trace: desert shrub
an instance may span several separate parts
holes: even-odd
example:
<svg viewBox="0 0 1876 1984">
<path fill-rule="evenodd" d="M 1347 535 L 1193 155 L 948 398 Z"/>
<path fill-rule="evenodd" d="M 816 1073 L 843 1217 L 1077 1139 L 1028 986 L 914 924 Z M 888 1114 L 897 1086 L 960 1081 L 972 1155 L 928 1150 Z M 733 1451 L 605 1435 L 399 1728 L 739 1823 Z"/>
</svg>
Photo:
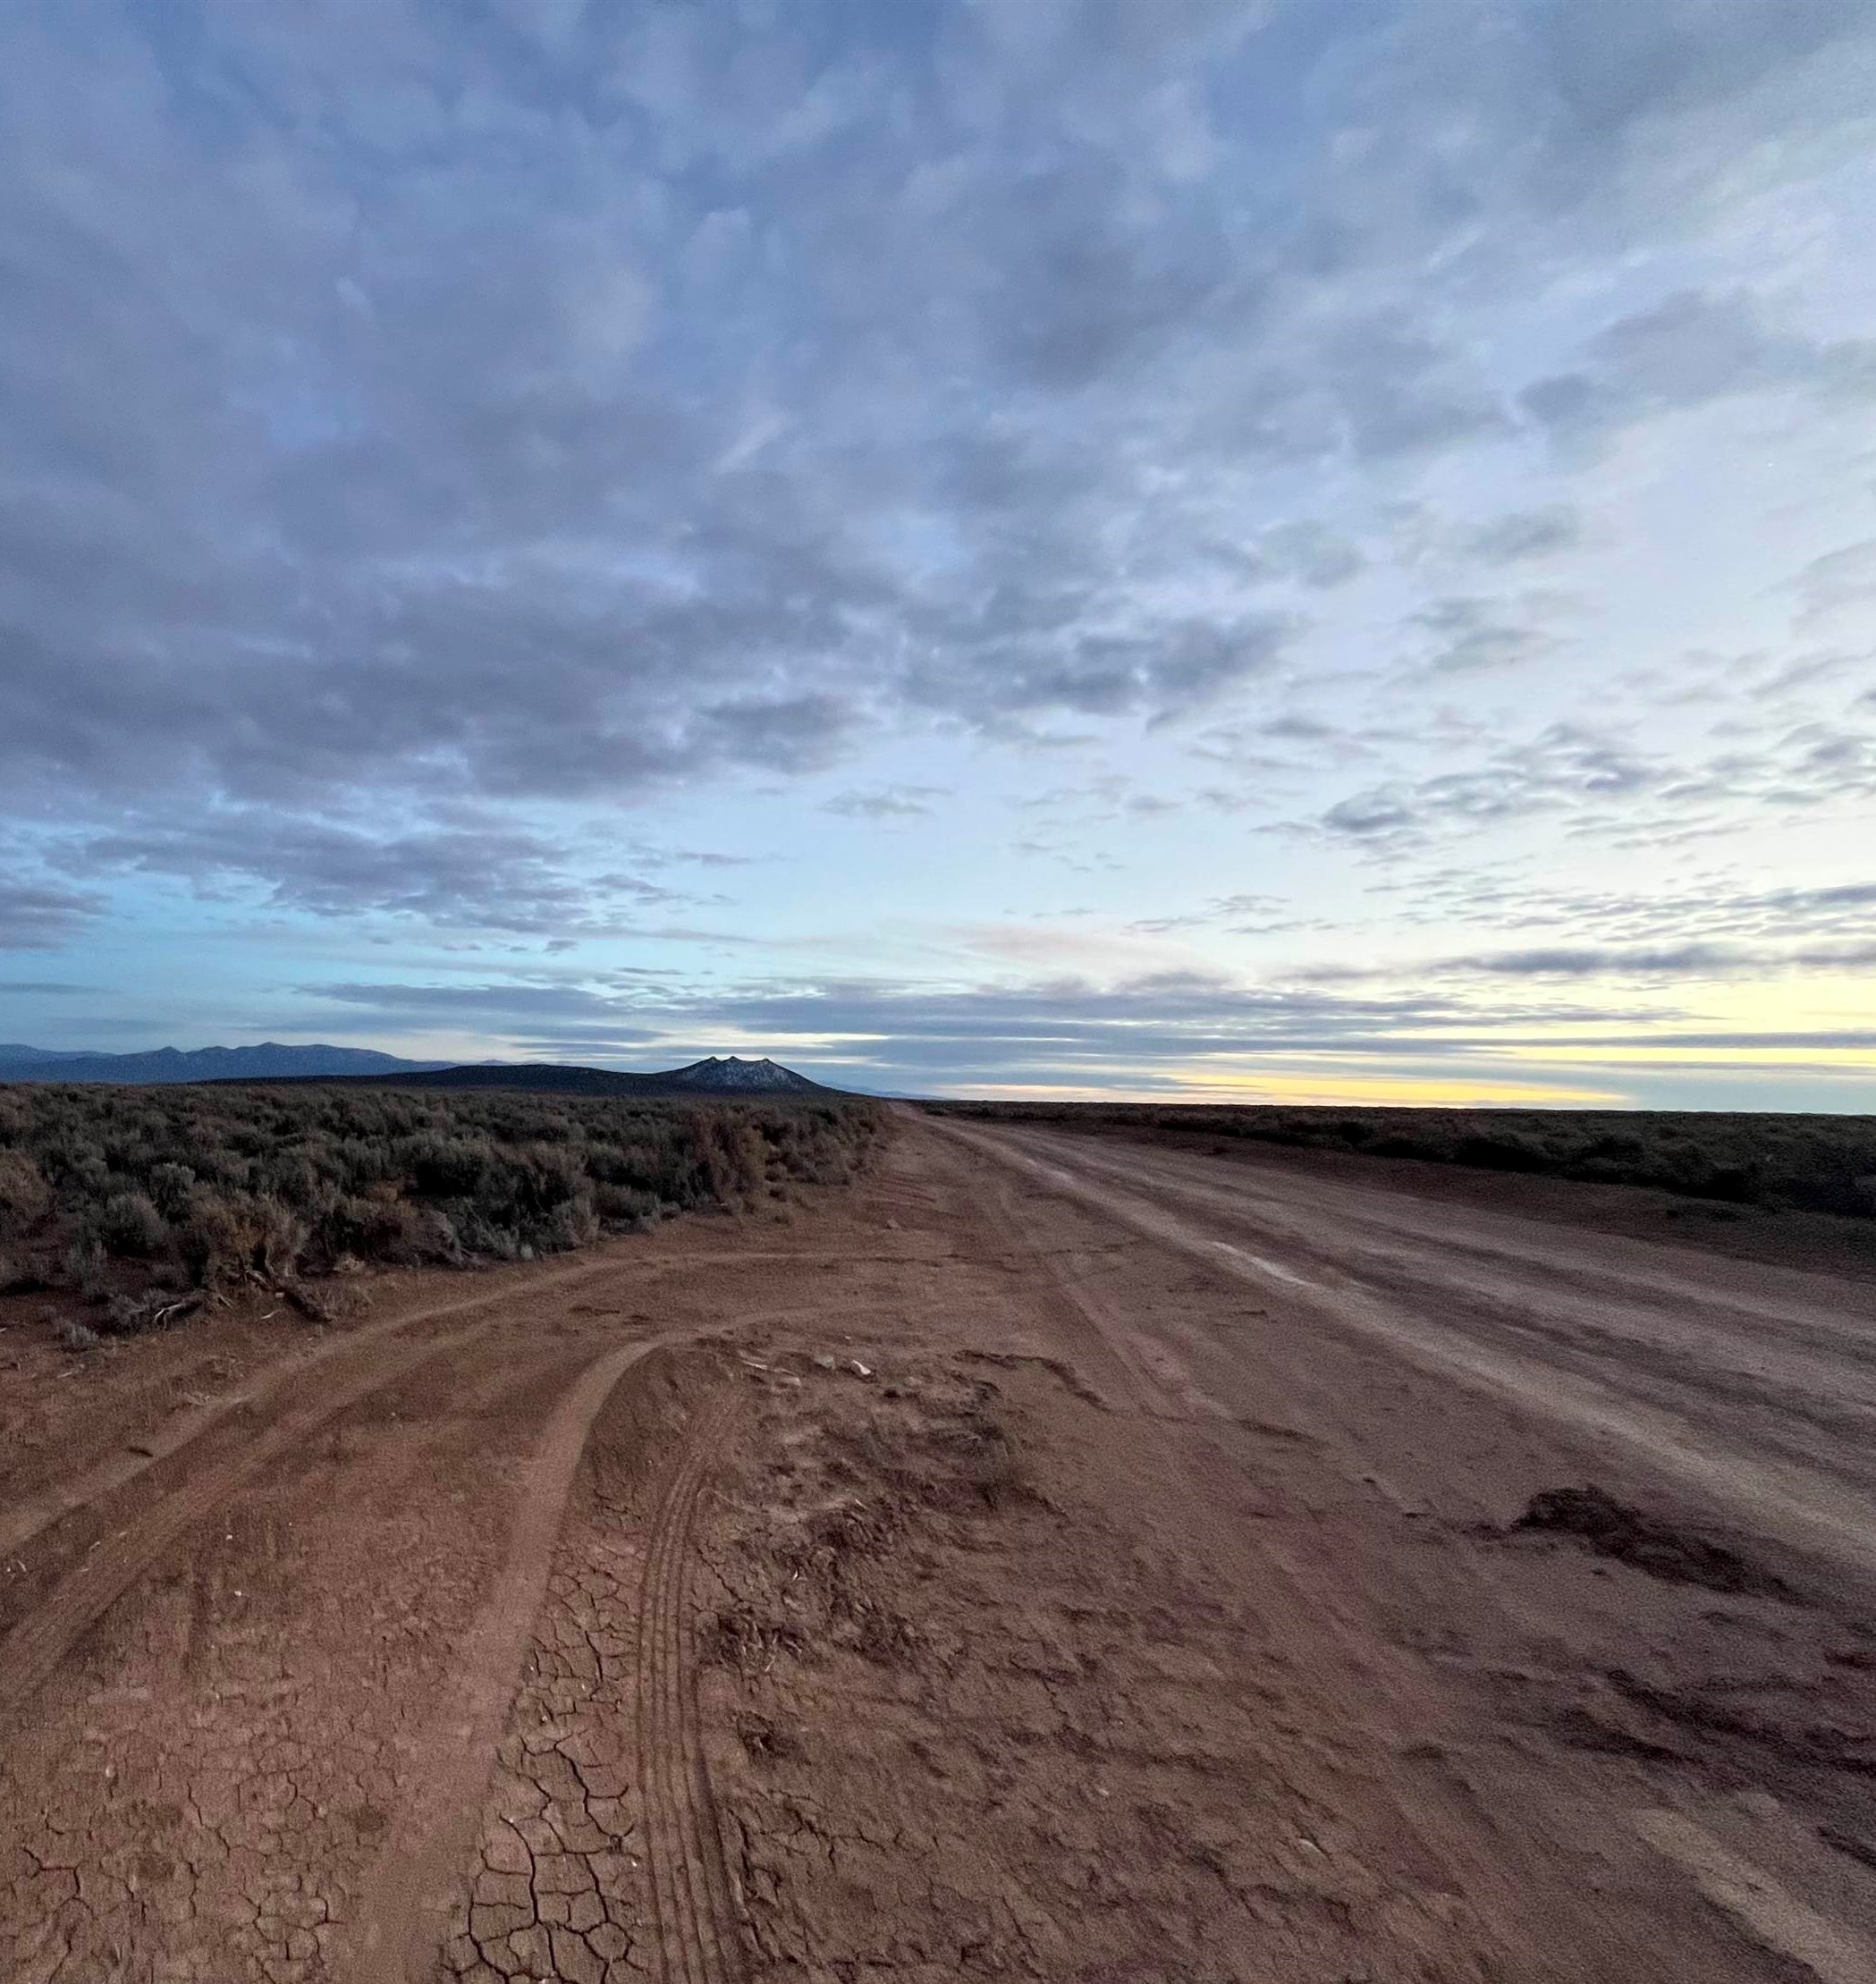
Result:
<svg viewBox="0 0 1876 1984">
<path fill-rule="evenodd" d="M 258 1186 L 269 1196 L 278 1198 L 297 1209 L 317 1207 L 332 1189 L 305 1149 L 292 1146 L 271 1155 L 257 1166 Z"/>
<path fill-rule="evenodd" d="M 168 1225 L 152 1201 L 141 1192 L 128 1191 L 113 1194 L 94 1216 L 93 1229 L 106 1252 L 121 1259 L 144 1260 L 159 1253 L 168 1237 Z"/>
<path fill-rule="evenodd" d="M 101 1296 L 106 1291 L 106 1258 L 102 1245 L 94 1234 L 85 1232 L 67 1248 L 63 1261 L 65 1277 L 87 1296 Z"/>
<path fill-rule="evenodd" d="M 75 1354 L 84 1354 L 97 1350 L 102 1342 L 99 1333 L 77 1318 L 64 1316 L 56 1324 L 56 1338 L 62 1348 Z"/>
<path fill-rule="evenodd" d="M 526 1214 L 550 1217 L 589 1190 L 579 1155 L 570 1148 L 538 1141 L 528 1146 L 512 1163 L 508 1185 L 515 1202 Z"/>
<path fill-rule="evenodd" d="M 473 1198 L 495 1161 L 494 1149 L 486 1138 L 451 1136 L 436 1130 L 427 1130 L 402 1140 L 396 1154 L 399 1166 L 419 1195 L 434 1199 Z"/>
<path fill-rule="evenodd" d="M 556 1207 L 551 1216 L 535 1229 L 537 1251 L 552 1252 L 571 1251 L 588 1245 L 599 1237 L 601 1229 L 590 1193 L 584 1190 L 577 1196 Z"/>
<path fill-rule="evenodd" d="M 1451 1161 L 1459 1164 L 1508 1171 L 1538 1172 L 1551 1168 L 1542 1149 L 1532 1140 L 1513 1135 L 1475 1136 L 1462 1138 L 1453 1151 Z"/>
<path fill-rule="evenodd" d="M 885 1112 L 866 1102 L 694 1103 L 486 1092 L 457 1094 L 367 1087 L 207 1085 L 144 1090 L 21 1084 L 0 1092 L 0 1236 L 18 1275 L 139 1301 L 145 1287 L 224 1287 L 258 1277 L 271 1282 L 364 1262 L 443 1262 L 529 1257 L 583 1245 L 603 1233 L 640 1230 L 669 1210 L 756 1205 L 779 1180 L 835 1183 L 852 1176 L 886 1126 Z"/>
<path fill-rule="evenodd" d="M 21 1150 L 0 1148 L 0 1231 L 21 1231 L 33 1224 L 52 1207 L 53 1192 L 34 1158 Z"/>
<path fill-rule="evenodd" d="M 153 1203 L 166 1220 L 173 1221 L 185 1216 L 196 1181 L 195 1173 L 188 1165 L 168 1161 L 153 1163 L 148 1176 L 148 1189 Z"/>
<path fill-rule="evenodd" d="M 596 1215 L 604 1225 L 614 1230 L 643 1230 L 656 1219 L 659 1201 L 652 1195 L 630 1185 L 602 1183 L 594 1187 L 594 1203 Z"/>
<path fill-rule="evenodd" d="M 418 1259 L 427 1262 L 457 1264 L 464 1259 L 464 1247 L 452 1218 L 437 1206 L 420 1209 L 413 1238 Z"/>
<path fill-rule="evenodd" d="M 285 1205 L 242 1192 L 217 1193 L 199 1188 L 191 1197 L 188 1217 L 176 1234 L 179 1254 L 199 1285 L 214 1287 L 250 1277 L 276 1280 L 294 1274 L 307 1237 L 306 1229 Z"/>
</svg>

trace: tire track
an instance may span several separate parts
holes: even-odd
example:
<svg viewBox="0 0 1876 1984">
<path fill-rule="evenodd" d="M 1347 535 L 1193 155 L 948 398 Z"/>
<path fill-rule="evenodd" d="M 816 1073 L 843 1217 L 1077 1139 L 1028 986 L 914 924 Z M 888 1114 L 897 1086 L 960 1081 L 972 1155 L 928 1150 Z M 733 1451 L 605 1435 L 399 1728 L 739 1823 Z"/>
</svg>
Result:
<svg viewBox="0 0 1876 1984">
<path fill-rule="evenodd" d="M 699 1490 L 738 1406 L 732 1395 L 709 1412 L 695 1430 L 660 1500 L 649 1541 L 638 1623 L 637 1735 L 658 1975 L 668 1984 L 740 1984 L 745 1975 L 741 1940 L 699 1733 L 694 1682 L 694 1646 L 686 1603 L 689 1546 Z"/>
<path fill-rule="evenodd" d="M 285 1389 L 305 1382 L 324 1365 L 369 1351 L 384 1341 L 449 1318 L 472 1315 L 505 1304 L 531 1304 L 545 1293 L 570 1290 L 596 1276 L 628 1270 L 636 1275 L 661 1275 L 698 1266 L 733 1270 L 800 1260 L 799 1249 L 750 1248 L 727 1259 L 723 1254 L 693 1249 L 627 1260 L 611 1253 L 537 1271 L 526 1281 L 509 1280 L 496 1288 L 387 1316 L 290 1353 L 267 1365 L 240 1389 L 176 1416 L 163 1427 L 137 1431 L 138 1450 L 117 1454 L 0 1510 L 0 1558 L 13 1555 L 50 1526 L 97 1503 L 205 1439 L 233 1414 L 267 1410 Z M 898 1259 L 897 1255 L 858 1251 L 824 1257 L 861 1263 Z"/>
<path fill-rule="evenodd" d="M 46 1600 L 0 1641 L 0 1718 L 12 1717 L 50 1676 L 85 1634 L 134 1583 L 151 1569 L 183 1532 L 228 1499 L 267 1465 L 303 1442 L 339 1414 L 437 1357 L 460 1352 L 501 1321 L 497 1314 L 445 1338 L 408 1346 L 333 1386 L 313 1401 L 289 1411 L 221 1464 L 207 1465 L 114 1535 L 99 1541 L 52 1590 Z"/>
<path fill-rule="evenodd" d="M 341 1984 L 395 1984 L 431 1977 L 461 1868 L 471 1856 L 485 1794 L 520 1673 L 524 1650 L 545 1597 L 565 1507 L 591 1427 L 621 1379 L 652 1350 L 682 1338 L 670 1331 L 614 1350 L 588 1366 L 562 1398 L 530 1456 L 503 1570 L 463 1644 L 452 1693 L 420 1741 L 417 1770 L 368 1880 L 345 1956 L 336 1969 Z"/>
<path fill-rule="evenodd" d="M 258 1381 L 190 1411 L 166 1427 L 139 1436 L 144 1453 L 117 1455 L 0 1513 L 0 1556 L 13 1553 L 52 1524 L 91 1506 L 206 1436 L 232 1414 L 244 1408 L 264 1410 L 289 1386 L 301 1383 L 322 1365 L 368 1351 L 386 1339 L 452 1316 L 474 1314 L 508 1301 L 533 1299 L 544 1291 L 576 1285 L 618 1262 L 588 1260 L 545 1272 L 521 1287 L 512 1285 L 385 1317 L 283 1357 L 258 1374 Z"/>
<path fill-rule="evenodd" d="M 137 1511 L 125 1527 L 97 1541 L 0 1640 L 0 1716 L 17 1711 L 97 1619 L 183 1532 L 265 1466 L 320 1430 L 331 1418 L 436 1356 L 462 1351 L 500 1323 L 507 1312 L 550 1290 L 562 1292 L 628 1264 L 600 1257 L 551 1270 L 528 1281 L 386 1318 L 274 1365 L 258 1389 L 245 1389 L 191 1414 L 183 1423 L 149 1439 L 150 1453 L 113 1459 L 0 1516 L 0 1554 L 11 1556 L 61 1522 L 94 1514 L 148 1471 L 167 1462 L 186 1469 L 199 1443 L 213 1446 L 235 1414 L 264 1411 L 333 1363 L 363 1360 L 363 1370 L 332 1380 L 316 1401 L 287 1411 L 225 1457 L 203 1461 L 198 1470 Z M 692 1251 L 629 1263 L 639 1272 L 663 1273 L 720 1258 Z M 456 1315 L 475 1317 L 468 1326 L 397 1349 L 397 1338 Z M 741 1258 L 761 1262 L 796 1256 L 781 1250 L 755 1250 Z"/>
<path fill-rule="evenodd" d="M 1072 1348 L 1091 1333 L 1112 1369 L 1125 1409 L 1141 1416 L 1172 1421 L 1188 1420 L 1192 1414 L 1153 1371 L 1130 1336 L 1089 1289 L 1065 1269 L 1060 1250 L 1045 1248 L 1013 1200 L 1010 1186 L 1000 1180 L 979 1203 L 1000 1230 L 1005 1250 L 1022 1256 L 1035 1279 L 1046 1284 L 1059 1311 L 1063 1312 L 1063 1333 Z M 940 1136 L 963 1143 L 973 1154 L 983 1154 L 973 1140 L 947 1123 L 934 1123 Z M 1046 1178 L 1032 1176 L 1031 1182 L 1046 1185 Z M 1001 1151 L 992 1153 L 1009 1163 Z"/>
<path fill-rule="evenodd" d="M 1334 1280 L 1302 1277 L 1208 1233 L 1186 1202 L 1185 1187 L 1153 1174 L 1116 1184 L 1108 1161 L 1051 1146 L 1049 1162 L 1013 1137 L 945 1127 L 945 1133 L 1030 1178 L 1039 1178 L 1150 1241 L 1228 1272 L 1271 1294 L 1272 1287 L 1306 1312 L 1381 1343 L 1421 1370 L 1488 1394 L 1564 1430 L 1618 1443 L 1641 1465 L 1709 1499 L 1743 1524 L 1829 1566 L 1832 1577 L 1852 1576 L 1865 1591 L 1876 1588 L 1876 1529 L 1871 1492 L 1861 1479 L 1766 1450 L 1699 1416 L 1701 1406 L 1665 1407 L 1635 1388 L 1632 1368 L 1618 1361 L 1593 1375 L 1482 1331 L 1476 1335 L 1453 1327 L 1459 1303 L 1435 1304 L 1337 1269 Z M 1218 1217 L 1200 1198 L 1201 1218 Z"/>
</svg>

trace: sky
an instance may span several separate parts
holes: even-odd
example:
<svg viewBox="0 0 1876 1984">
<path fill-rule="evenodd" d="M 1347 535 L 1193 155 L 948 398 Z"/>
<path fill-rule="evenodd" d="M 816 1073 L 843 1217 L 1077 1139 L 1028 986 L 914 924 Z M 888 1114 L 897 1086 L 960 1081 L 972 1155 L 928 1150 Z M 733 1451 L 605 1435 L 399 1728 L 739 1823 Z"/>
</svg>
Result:
<svg viewBox="0 0 1876 1984">
<path fill-rule="evenodd" d="M 643 1068 L 739 1051 L 885 1093 L 1865 1110 L 1876 1106 L 1876 7 L 1825 1 L 946 0 L 363 1 L 12 4 L 0 11 L 0 1041 L 117 1051 L 278 1039 Z"/>
</svg>

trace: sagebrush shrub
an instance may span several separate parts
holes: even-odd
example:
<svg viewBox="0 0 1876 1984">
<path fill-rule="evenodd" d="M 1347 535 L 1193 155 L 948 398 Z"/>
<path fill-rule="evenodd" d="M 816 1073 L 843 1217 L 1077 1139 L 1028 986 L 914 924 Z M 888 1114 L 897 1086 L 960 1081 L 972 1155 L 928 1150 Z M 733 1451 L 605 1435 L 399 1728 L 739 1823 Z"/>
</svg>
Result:
<svg viewBox="0 0 1876 1984">
<path fill-rule="evenodd" d="M 53 1190 L 33 1158 L 21 1150 L 0 1149 L 0 1221 L 11 1230 L 24 1230 L 50 1210 L 53 1201 Z"/>
<path fill-rule="evenodd" d="M 863 1102 L 696 1103 L 613 1098 L 229 1084 L 146 1090 L 21 1084 L 0 1093 L 0 1241 L 23 1271 L 63 1278 L 102 1297 L 116 1278 L 220 1287 L 256 1277 L 271 1281 L 370 1260 L 415 1263 L 521 1258 L 579 1247 L 604 1234 L 638 1231 L 666 1213 L 700 1206 L 745 1207 L 764 1200 L 776 1179 L 834 1182 L 849 1177 L 888 1120 L 879 1106 Z"/>
<path fill-rule="evenodd" d="M 94 1229 L 106 1252 L 119 1258 L 141 1260 L 159 1254 L 168 1237 L 168 1225 L 154 1203 L 142 1192 L 119 1192 L 107 1198 L 94 1218 Z"/>
</svg>

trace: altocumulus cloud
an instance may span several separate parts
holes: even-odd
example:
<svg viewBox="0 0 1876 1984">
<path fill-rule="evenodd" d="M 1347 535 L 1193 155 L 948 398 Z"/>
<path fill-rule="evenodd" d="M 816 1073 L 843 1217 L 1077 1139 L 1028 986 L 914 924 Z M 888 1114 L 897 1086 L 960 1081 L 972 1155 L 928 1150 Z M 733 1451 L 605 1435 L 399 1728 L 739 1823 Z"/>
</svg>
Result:
<svg viewBox="0 0 1876 1984">
<path fill-rule="evenodd" d="M 1027 0 L 1013 5 L 384 4 L 365 34 L 345 7 L 15 7 L 0 19 L 0 946 L 54 950 L 167 889 L 308 924 L 565 944 L 755 941 L 706 875 L 789 852 L 749 819 L 801 786 L 819 832 L 927 851 L 978 821 L 984 764 L 1040 787 L 1039 754 L 1068 758 L 1086 809 L 1029 853 L 1111 886 L 1114 924 L 1148 936 L 1254 934 L 1207 905 L 1243 899 L 1272 933 L 1296 922 L 1255 860 L 1301 849 L 1403 874 L 1439 843 L 1517 832 L 1652 845 L 1857 805 L 1876 793 L 1863 705 L 1827 705 L 1788 670 L 1730 733 L 1652 735 L 1572 685 L 1605 633 L 1578 590 L 1603 526 L 1588 480 L 1640 435 L 1749 409 L 1769 433 L 1854 425 L 1876 408 L 1876 345 L 1739 267 L 1739 239 L 1804 240 L 1813 183 L 1849 184 L 1869 140 L 1876 17 L 1838 0 L 1663 0 L 1644 8 Z M 1276 1038 L 1409 1037 L 1413 1009 L 1258 1005 L 1237 967 L 1116 987 L 892 988 L 858 972 L 813 1002 L 816 1026 L 895 1026 L 934 1057 L 968 1039 L 1016 1058 L 1052 999 L 1079 1043 L 1120 1041 L 1133 998 L 1146 1055 Z M 1244 872 L 1194 874 L 1191 900 L 1122 899 L 1128 855 L 1194 799 L 1243 829 Z M 1853 678 L 1871 561 L 1849 528 L 1790 555 L 1762 589 L 1829 629 Z M 353 1010 L 638 1032 L 612 992 L 589 1008 L 441 999 Z M 650 807 L 739 798 L 744 841 L 681 856 L 642 829 Z M 684 1025 L 807 1026 L 788 994 L 696 993 Z M 1103 754 L 1162 751 L 1124 791 Z M 856 921 L 897 907 L 879 879 Z"/>
</svg>

